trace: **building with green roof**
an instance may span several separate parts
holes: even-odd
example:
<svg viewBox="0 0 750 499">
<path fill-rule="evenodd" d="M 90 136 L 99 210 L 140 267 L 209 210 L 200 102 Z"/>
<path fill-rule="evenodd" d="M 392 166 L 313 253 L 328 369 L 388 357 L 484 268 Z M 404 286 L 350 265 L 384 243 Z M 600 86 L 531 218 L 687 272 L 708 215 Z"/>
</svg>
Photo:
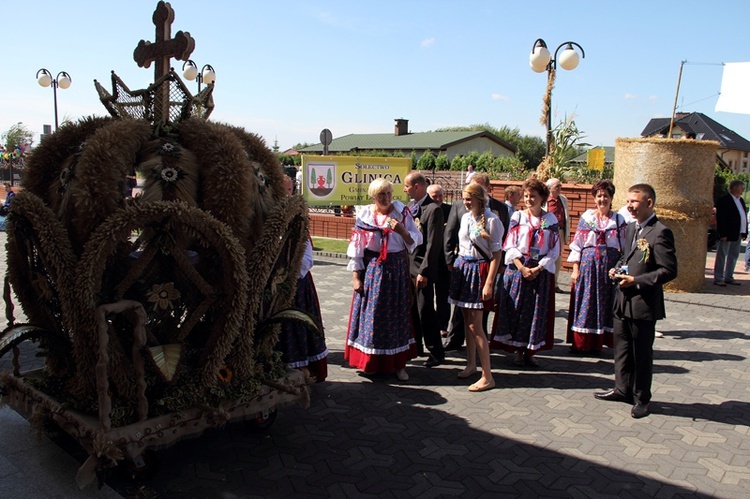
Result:
<svg viewBox="0 0 750 499">
<path fill-rule="evenodd" d="M 423 132 L 413 133 L 408 131 L 408 120 L 400 118 L 395 120 L 394 133 L 372 134 L 351 134 L 333 139 L 328 148 L 328 154 L 367 155 L 367 151 L 383 151 L 408 155 L 414 150 L 418 158 L 428 150 L 436 155 L 443 153 L 451 160 L 457 156 L 465 156 L 475 151 L 481 154 L 487 151 L 491 151 L 494 157 L 509 156 L 514 156 L 516 151 L 515 147 L 492 133 L 484 131 L 465 131 Z M 302 149 L 298 152 L 309 154 L 323 154 L 324 148 L 323 144 L 319 143 Z"/>
</svg>

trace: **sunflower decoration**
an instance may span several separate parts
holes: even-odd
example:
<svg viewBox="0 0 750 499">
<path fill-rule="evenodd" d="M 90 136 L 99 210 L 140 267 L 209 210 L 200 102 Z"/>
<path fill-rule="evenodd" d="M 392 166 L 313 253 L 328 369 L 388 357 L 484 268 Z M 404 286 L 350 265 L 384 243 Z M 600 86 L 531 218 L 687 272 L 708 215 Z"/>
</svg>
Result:
<svg viewBox="0 0 750 499">
<path fill-rule="evenodd" d="M 165 166 L 160 171 L 156 171 L 155 174 L 158 180 L 166 184 L 172 184 L 176 182 L 185 176 L 185 172 L 178 168 L 169 166 Z"/>
<path fill-rule="evenodd" d="M 155 168 L 152 173 L 155 179 L 161 183 L 164 187 L 173 186 L 188 174 L 177 165 L 182 153 L 180 147 L 170 142 L 165 142 L 157 149 L 156 154 L 161 157 L 162 163 L 162 169 Z"/>
<path fill-rule="evenodd" d="M 218 373 L 218 377 L 221 382 L 227 383 L 231 382 L 233 375 L 232 370 L 225 364 L 219 368 Z"/>
<path fill-rule="evenodd" d="M 181 148 L 170 142 L 166 142 L 161 145 L 161 147 L 157 150 L 157 154 L 161 156 L 169 156 L 174 158 L 178 158 L 181 153 Z"/>
<path fill-rule="evenodd" d="M 154 303 L 154 306 L 163 310 L 172 309 L 174 306 L 173 302 L 181 297 L 179 290 L 175 289 L 173 281 L 167 283 L 155 284 L 147 294 L 148 301 Z"/>
</svg>

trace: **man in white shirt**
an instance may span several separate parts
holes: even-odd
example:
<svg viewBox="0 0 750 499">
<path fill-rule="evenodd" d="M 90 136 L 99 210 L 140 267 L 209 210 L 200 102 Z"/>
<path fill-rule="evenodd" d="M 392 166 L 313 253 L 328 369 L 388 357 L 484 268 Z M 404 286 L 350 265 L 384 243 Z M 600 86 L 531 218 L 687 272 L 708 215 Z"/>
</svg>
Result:
<svg viewBox="0 0 750 499">
<path fill-rule="evenodd" d="M 718 286 L 734 285 L 738 287 L 741 283 L 733 278 L 734 269 L 739 256 L 742 241 L 747 237 L 748 231 L 747 208 L 742 197 L 745 187 L 744 181 L 738 180 L 731 180 L 729 187 L 729 193 L 718 200 L 716 206 L 717 233 L 719 237 L 714 268 L 714 284 Z"/>
<path fill-rule="evenodd" d="M 469 184 L 471 181 L 475 173 L 473 165 L 469 165 L 468 168 L 468 172 L 465 178 L 465 184 Z"/>
</svg>

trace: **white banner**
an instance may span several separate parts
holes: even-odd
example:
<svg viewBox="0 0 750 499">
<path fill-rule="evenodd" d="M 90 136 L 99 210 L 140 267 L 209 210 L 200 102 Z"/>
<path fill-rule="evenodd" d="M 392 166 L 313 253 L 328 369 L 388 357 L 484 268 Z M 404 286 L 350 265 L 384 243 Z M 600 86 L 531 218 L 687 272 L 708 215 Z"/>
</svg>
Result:
<svg viewBox="0 0 750 499">
<path fill-rule="evenodd" d="M 725 63 L 724 68 L 720 95 L 715 108 L 715 112 L 725 112 L 745 114 L 750 114 L 750 62 L 743 62 L 739 63 Z"/>
</svg>

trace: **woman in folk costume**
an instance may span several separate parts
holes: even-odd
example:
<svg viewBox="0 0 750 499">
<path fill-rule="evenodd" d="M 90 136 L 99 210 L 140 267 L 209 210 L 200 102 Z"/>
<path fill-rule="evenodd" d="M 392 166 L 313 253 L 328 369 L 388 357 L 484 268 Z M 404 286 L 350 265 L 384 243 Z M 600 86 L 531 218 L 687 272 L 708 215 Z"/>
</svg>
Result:
<svg viewBox="0 0 750 499">
<path fill-rule="evenodd" d="M 282 357 L 289 367 L 307 369 L 317 382 L 323 382 L 327 376 L 327 359 L 328 351 L 322 329 L 322 316 L 315 286 L 310 271 L 313 265 L 313 250 L 312 245 L 308 239 L 303 258 L 294 299 L 294 307 L 308 313 L 316 319 L 321 330 L 317 331 L 295 322 L 285 323 L 282 327 L 277 348 L 282 352 Z"/>
<path fill-rule="evenodd" d="M 573 271 L 571 275 L 571 304 L 569 308 L 567 341 L 572 344 L 570 349 L 572 353 L 589 353 L 600 354 L 603 345 L 613 347 L 613 303 L 615 288 L 608 274 L 610 269 L 614 267 L 621 256 L 625 242 L 624 238 L 627 224 L 623 216 L 612 210 L 612 199 L 615 192 L 615 185 L 609 180 L 599 180 L 592 188 L 591 193 L 595 200 L 596 208 L 587 210 L 581 217 L 570 250 L 568 261 L 573 263 Z"/>
<path fill-rule="evenodd" d="M 285 322 L 281 329 L 277 349 L 282 352 L 282 358 L 289 368 L 307 369 L 317 382 L 323 382 L 327 376 L 327 359 L 328 351 L 323 333 L 322 318 L 317 292 L 310 271 L 314 264 L 312 243 L 308 238 L 301 264 L 293 306 L 308 313 L 315 318 L 320 328 L 317 332 L 297 322 Z M 283 175 L 284 186 L 288 196 L 292 196 L 293 190 L 293 181 L 289 176 Z"/>
<path fill-rule="evenodd" d="M 464 318 L 464 324 L 467 347 L 467 367 L 457 375 L 459 379 L 467 378 L 477 373 L 476 358 L 478 353 L 480 361 L 482 376 L 477 382 L 469 386 L 469 391 L 476 392 L 488 390 L 494 387 L 495 383 L 491 370 L 489 341 L 483 326 L 483 309 L 493 309 L 494 299 L 494 283 L 500 264 L 504 227 L 499 218 L 489 210 L 487 193 L 483 186 L 477 183 L 469 183 L 463 190 L 463 202 L 468 212 L 461 218 L 459 232 L 459 253 L 452 269 L 449 302 L 460 308 Z"/>
<path fill-rule="evenodd" d="M 345 350 L 345 358 L 351 366 L 363 371 L 367 374 L 395 372 L 401 382 L 409 379 L 404 367 L 407 361 L 415 357 L 417 352 L 410 315 L 411 295 L 408 252 L 412 251 L 422 242 L 422 235 L 404 203 L 392 200 L 393 183 L 381 178 L 370 183 L 368 194 L 375 202 L 363 208 L 357 216 L 347 252 L 350 259 L 347 269 L 353 273 L 353 294 Z"/>
<path fill-rule="evenodd" d="M 555 263 L 560 251 L 558 223 L 554 215 L 543 210 L 542 205 L 550 194 L 547 186 L 536 179 L 529 179 L 523 183 L 523 198 L 526 209 L 515 211 L 510 222 L 509 231 L 504 244 L 506 269 L 503 276 L 503 288 L 500 294 L 498 308 L 493 326 L 493 345 L 515 353 L 514 363 L 518 365 L 539 366 L 533 356 L 539 350 L 552 348 L 554 341 L 554 287 Z"/>
</svg>

